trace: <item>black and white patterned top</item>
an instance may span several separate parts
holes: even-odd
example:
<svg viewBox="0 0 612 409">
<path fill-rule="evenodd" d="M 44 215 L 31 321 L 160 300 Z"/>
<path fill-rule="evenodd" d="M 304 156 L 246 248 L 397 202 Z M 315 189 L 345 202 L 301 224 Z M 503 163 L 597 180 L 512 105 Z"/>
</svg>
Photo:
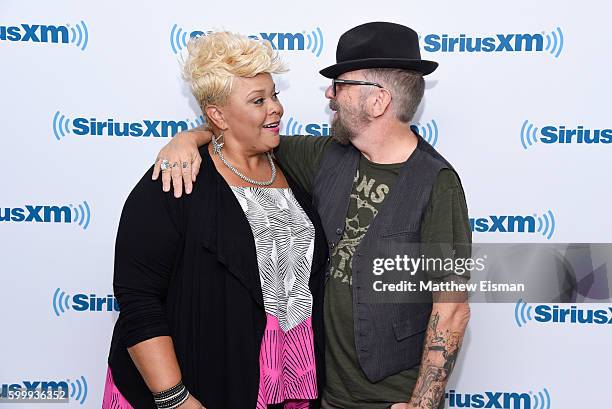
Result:
<svg viewBox="0 0 612 409">
<path fill-rule="evenodd" d="M 250 224 L 254 236 L 265 310 L 269 314 L 277 318 L 282 331 L 288 332 L 311 316 L 312 312 L 312 296 L 308 286 L 314 249 L 315 228 L 289 188 L 231 187 L 231 188 L 239 202 Z"/>
</svg>

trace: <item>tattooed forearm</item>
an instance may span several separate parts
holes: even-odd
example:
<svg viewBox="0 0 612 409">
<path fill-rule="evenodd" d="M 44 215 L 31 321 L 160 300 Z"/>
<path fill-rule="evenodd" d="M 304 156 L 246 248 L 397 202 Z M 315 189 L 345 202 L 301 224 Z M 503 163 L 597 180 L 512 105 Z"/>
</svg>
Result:
<svg viewBox="0 0 612 409">
<path fill-rule="evenodd" d="M 445 304 L 433 309 L 426 335 L 423 357 L 418 378 L 409 403 L 411 407 L 433 409 L 437 408 L 444 397 L 445 386 L 455 365 L 469 316 L 469 308 L 467 304 L 460 303 L 455 305 Z"/>
<path fill-rule="evenodd" d="M 430 365 L 426 365 L 422 364 L 418 380 L 412 395 L 411 403 L 413 407 L 421 407 L 423 400 L 433 400 L 427 396 L 430 389 L 438 389 L 437 383 L 446 378 L 446 374 L 444 373 L 444 369 Z M 430 407 L 429 405 L 425 405 L 425 407 Z M 437 408 L 437 403 L 436 406 L 432 406 Z"/>
</svg>

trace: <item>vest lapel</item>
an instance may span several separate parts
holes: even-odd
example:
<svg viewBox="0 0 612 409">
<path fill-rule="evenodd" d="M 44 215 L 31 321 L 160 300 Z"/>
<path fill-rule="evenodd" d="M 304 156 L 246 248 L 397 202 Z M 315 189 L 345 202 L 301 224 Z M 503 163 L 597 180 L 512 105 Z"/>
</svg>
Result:
<svg viewBox="0 0 612 409">
<path fill-rule="evenodd" d="M 324 159 L 329 155 L 335 160 L 324 160 L 315 178 L 313 189 L 313 202 L 320 216 L 329 246 L 330 254 L 342 235 L 344 230 L 354 178 L 359 164 L 360 152 L 351 145 L 342 145 L 332 142 L 325 155 Z"/>
<path fill-rule="evenodd" d="M 420 195 L 423 188 L 423 178 L 419 177 L 419 174 L 422 162 L 422 153 L 419 146 L 417 147 L 402 166 L 397 177 L 392 186 L 377 215 L 372 221 L 365 236 L 362 241 L 367 237 L 375 236 L 381 231 L 391 230 L 396 231 L 418 231 L 420 224 L 420 218 L 417 220 L 411 220 L 410 214 L 407 214 L 408 209 L 417 209 L 417 205 L 411 202 Z M 421 144 L 422 139 L 420 137 L 418 144 Z"/>
</svg>

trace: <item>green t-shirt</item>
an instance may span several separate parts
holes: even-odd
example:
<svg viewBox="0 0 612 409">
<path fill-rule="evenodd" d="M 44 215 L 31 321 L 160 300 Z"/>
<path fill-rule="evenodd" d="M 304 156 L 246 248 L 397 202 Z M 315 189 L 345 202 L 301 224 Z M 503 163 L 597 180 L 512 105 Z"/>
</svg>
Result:
<svg viewBox="0 0 612 409">
<path fill-rule="evenodd" d="M 362 155 L 352 189 L 344 233 L 331 254 L 330 268 L 331 276 L 325 287 L 324 320 L 326 335 L 326 385 L 324 396 L 330 403 L 348 408 L 384 409 L 396 402 L 408 402 L 418 376 L 418 366 L 390 376 L 377 383 L 371 383 L 362 371 L 358 361 L 355 345 L 352 306 L 352 279 L 351 264 L 354 251 L 390 192 L 403 164 L 376 164 L 369 161 Z M 421 228 L 421 238 L 422 242 L 455 244 L 472 242 L 464 193 L 454 171 L 444 169 L 438 174 Z M 332 138 L 305 136 L 281 137 L 281 143 L 276 152 L 277 158 L 283 169 L 288 174 L 310 193 L 319 162 Z"/>
</svg>

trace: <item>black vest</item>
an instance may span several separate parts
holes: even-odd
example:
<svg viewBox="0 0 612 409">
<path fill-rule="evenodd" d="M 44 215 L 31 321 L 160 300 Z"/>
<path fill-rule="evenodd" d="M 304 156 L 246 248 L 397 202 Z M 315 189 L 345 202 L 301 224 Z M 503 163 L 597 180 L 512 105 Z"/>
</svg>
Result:
<svg viewBox="0 0 612 409">
<path fill-rule="evenodd" d="M 355 250 L 352 260 L 353 315 L 355 342 L 359 363 L 370 382 L 377 382 L 391 375 L 419 364 L 422 357 L 425 333 L 432 309 L 431 295 L 426 302 L 415 303 L 399 302 L 372 302 L 366 286 L 371 286 L 374 277 L 372 271 L 374 258 L 395 258 L 397 254 L 418 257 L 421 225 L 438 172 L 443 168 L 453 168 L 435 149 L 419 136 L 417 147 L 401 169 L 398 177 L 365 235 Z M 322 221 L 331 254 L 343 234 L 354 178 L 359 165 L 361 153 L 350 144 L 345 146 L 332 142 L 326 151 L 314 181 L 313 200 Z M 330 273 L 328 265 L 327 274 L 329 278 Z"/>
</svg>

